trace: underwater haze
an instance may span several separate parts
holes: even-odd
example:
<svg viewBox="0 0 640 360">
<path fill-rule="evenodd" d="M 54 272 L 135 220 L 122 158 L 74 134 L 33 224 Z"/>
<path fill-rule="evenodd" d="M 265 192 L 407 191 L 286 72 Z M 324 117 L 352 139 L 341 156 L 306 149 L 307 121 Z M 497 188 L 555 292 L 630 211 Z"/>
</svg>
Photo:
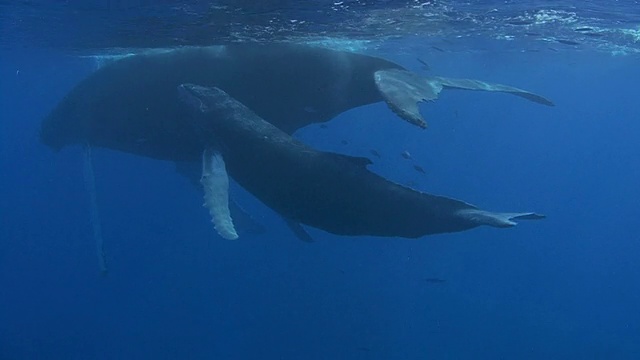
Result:
<svg viewBox="0 0 640 360">
<path fill-rule="evenodd" d="M 640 359 L 640 100 L 640 3 L 636 1 L 309 1 L 239 2 L 97 1 L 0 1 L 0 359 Z M 486 227 L 416 239 L 338 236 L 307 226 L 314 243 L 299 241 L 279 215 L 234 184 L 231 193 L 265 230 L 230 241 L 218 237 L 202 204 L 202 191 L 177 173 L 172 163 L 94 147 L 92 166 L 99 219 L 92 218 L 91 182 L 81 145 L 54 152 L 39 141 L 40 122 L 73 87 L 113 57 L 155 49 L 232 43 L 244 41 L 309 43 L 382 57 L 423 75 L 470 78 L 517 86 L 549 97 L 556 106 L 546 107 L 506 94 L 468 91 L 443 91 L 438 100 L 419 105 L 430 127 L 424 130 L 402 121 L 382 102 L 349 110 L 324 125 L 312 124 L 295 133 L 295 137 L 316 148 L 372 159 L 371 170 L 391 180 L 425 192 L 454 197 L 491 210 L 537 211 L 548 218 L 506 229 Z M 96 254 L 95 221 L 99 221 L 108 273 L 102 274 Z"/>
</svg>

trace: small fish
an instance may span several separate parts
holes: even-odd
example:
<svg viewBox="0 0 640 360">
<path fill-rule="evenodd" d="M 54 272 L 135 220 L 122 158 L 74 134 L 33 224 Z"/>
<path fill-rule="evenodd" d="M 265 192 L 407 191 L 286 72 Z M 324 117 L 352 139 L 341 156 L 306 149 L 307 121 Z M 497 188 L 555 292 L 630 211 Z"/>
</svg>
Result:
<svg viewBox="0 0 640 360">
<path fill-rule="evenodd" d="M 379 158 L 381 158 L 381 155 L 378 153 L 379 152 L 373 149 L 371 149 L 370 152 L 373 156 L 375 156 Z"/>
<path fill-rule="evenodd" d="M 589 32 L 594 31 L 594 29 L 589 27 L 579 27 L 575 29 L 574 30 L 574 31 L 581 32 Z"/>
<path fill-rule="evenodd" d="M 431 70 L 430 66 L 423 60 L 421 58 L 417 58 L 415 59 L 423 65 L 422 68 L 423 70 L 427 71 Z"/>
<path fill-rule="evenodd" d="M 425 174 L 426 174 L 425 170 L 420 166 L 418 165 L 414 165 L 414 169 L 419 172 Z"/>
<path fill-rule="evenodd" d="M 341 140 L 341 144 L 344 145 L 348 145 L 349 144 L 347 140 Z"/>
<path fill-rule="evenodd" d="M 412 158 L 411 154 L 407 151 L 406 150 L 402 152 L 401 155 L 404 159 L 412 159 Z"/>
<path fill-rule="evenodd" d="M 431 48 L 440 52 L 445 52 L 445 50 L 436 46 L 431 46 Z"/>
</svg>

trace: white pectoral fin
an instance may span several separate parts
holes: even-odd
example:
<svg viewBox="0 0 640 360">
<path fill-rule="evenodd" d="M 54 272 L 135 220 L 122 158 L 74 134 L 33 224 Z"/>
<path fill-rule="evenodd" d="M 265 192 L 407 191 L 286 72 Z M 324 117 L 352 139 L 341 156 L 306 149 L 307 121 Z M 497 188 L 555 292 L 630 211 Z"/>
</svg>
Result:
<svg viewBox="0 0 640 360">
<path fill-rule="evenodd" d="M 427 78 L 421 76 L 406 70 L 396 69 L 388 69 L 375 72 L 374 79 L 377 87 L 382 97 L 392 111 L 405 120 L 412 124 L 425 129 L 427 125 L 420 112 L 418 106 L 418 102 L 436 100 L 442 89 L 442 85 L 438 82 L 431 81 Z"/>
<path fill-rule="evenodd" d="M 209 211 L 215 228 L 219 235 L 226 239 L 234 240 L 238 238 L 230 213 L 229 206 L 229 180 L 225 165 L 224 160 L 221 154 L 211 149 L 206 149 L 203 154 L 203 161 L 202 176 L 200 181 L 203 186 L 204 192 L 204 205 Z"/>
</svg>

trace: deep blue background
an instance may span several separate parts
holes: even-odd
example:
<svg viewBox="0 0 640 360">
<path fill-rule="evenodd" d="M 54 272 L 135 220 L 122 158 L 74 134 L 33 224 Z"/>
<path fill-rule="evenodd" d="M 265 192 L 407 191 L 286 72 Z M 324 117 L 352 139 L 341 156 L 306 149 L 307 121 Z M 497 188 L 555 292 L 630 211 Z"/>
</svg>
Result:
<svg viewBox="0 0 640 360">
<path fill-rule="evenodd" d="M 543 107 L 509 95 L 455 91 L 444 92 L 438 101 L 422 106 L 430 127 L 424 132 L 399 120 L 383 103 L 355 109 L 334 119 L 326 130 L 312 125 L 297 135 L 316 147 L 370 157 L 370 148 L 382 154 L 371 169 L 399 182 L 415 181 L 420 189 L 461 199 L 491 210 L 543 212 L 549 219 L 523 223 L 512 229 L 481 228 L 462 233 L 427 237 L 418 240 L 338 237 L 311 228 L 314 244 L 299 242 L 274 213 L 236 188 L 236 196 L 268 229 L 266 234 L 227 241 L 218 238 L 201 203 L 202 194 L 174 172 L 171 164 L 98 149 L 94 150 L 94 164 L 109 271 L 105 278 L 99 274 L 83 181 L 81 149 L 71 148 L 55 154 L 37 142 L 38 123 L 73 86 L 95 68 L 90 60 L 25 49 L 0 56 L 0 193 L 0 359 L 212 359 L 443 359 L 640 358 L 640 245 L 638 236 L 640 165 L 638 84 L 640 73 L 636 57 L 577 52 L 423 54 L 437 75 L 471 77 L 510 84 L 541 93 L 556 101 L 556 108 Z M 420 67 L 413 57 L 392 58 L 413 70 Z M 426 176 L 413 171 L 412 163 L 426 168 Z M 399 156 L 405 149 L 413 154 L 413 162 Z M 445 283 L 429 283 L 428 278 L 444 278 Z"/>
</svg>

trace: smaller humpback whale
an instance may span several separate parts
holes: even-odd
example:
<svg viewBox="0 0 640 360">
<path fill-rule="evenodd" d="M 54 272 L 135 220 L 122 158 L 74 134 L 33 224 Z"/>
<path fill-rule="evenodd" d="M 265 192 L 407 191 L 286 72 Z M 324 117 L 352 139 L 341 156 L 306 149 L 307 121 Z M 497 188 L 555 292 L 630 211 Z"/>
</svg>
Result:
<svg viewBox="0 0 640 360">
<path fill-rule="evenodd" d="M 228 172 L 238 183 L 268 206 L 291 221 L 315 227 L 339 235 L 363 235 L 414 238 L 426 235 L 462 231 L 484 225 L 503 228 L 516 225 L 515 219 L 540 219 L 545 216 L 534 213 L 499 213 L 482 210 L 463 201 L 421 192 L 394 183 L 366 169 L 371 160 L 328 152 L 318 151 L 295 139 L 263 119 L 219 88 L 183 84 L 177 87 L 179 96 L 193 114 L 190 120 L 200 136 L 205 164 L 212 161 L 224 164 L 216 174 L 207 176 L 226 177 Z M 209 200 L 217 230 L 234 235 L 233 224 L 225 207 L 227 198 L 225 180 L 205 185 Z M 216 172 L 215 167 L 206 166 L 206 172 Z M 227 228 L 218 230 L 218 223 Z"/>
</svg>

